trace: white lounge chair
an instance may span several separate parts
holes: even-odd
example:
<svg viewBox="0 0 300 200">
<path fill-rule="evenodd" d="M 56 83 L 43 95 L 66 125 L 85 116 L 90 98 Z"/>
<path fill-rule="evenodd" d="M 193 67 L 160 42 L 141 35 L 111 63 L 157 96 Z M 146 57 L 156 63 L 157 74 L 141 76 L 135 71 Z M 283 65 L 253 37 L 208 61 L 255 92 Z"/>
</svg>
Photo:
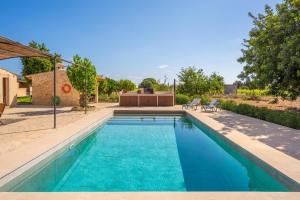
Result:
<svg viewBox="0 0 300 200">
<path fill-rule="evenodd" d="M 201 100 L 202 99 L 195 98 L 197 99 L 193 99 L 193 101 L 191 103 L 185 104 L 182 105 L 182 110 L 184 108 L 189 109 L 189 108 L 197 110 L 198 106 L 200 106 Z"/>
<path fill-rule="evenodd" d="M 208 105 L 203 105 L 201 108 L 201 110 L 204 110 L 205 112 L 211 110 L 209 111 L 214 111 L 216 112 L 218 108 L 217 105 L 218 107 L 219 101 L 217 99 L 213 99 Z"/>
</svg>

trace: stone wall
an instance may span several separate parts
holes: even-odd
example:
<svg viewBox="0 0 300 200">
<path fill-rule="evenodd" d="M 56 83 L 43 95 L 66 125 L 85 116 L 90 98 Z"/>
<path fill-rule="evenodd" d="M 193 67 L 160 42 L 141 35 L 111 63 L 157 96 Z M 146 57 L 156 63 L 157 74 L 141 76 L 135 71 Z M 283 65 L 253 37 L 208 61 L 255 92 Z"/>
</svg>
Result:
<svg viewBox="0 0 300 200">
<path fill-rule="evenodd" d="M 53 70 L 52 72 L 48 72 L 30 75 L 29 76 L 32 80 L 32 104 L 35 105 L 52 105 L 53 89 Z M 68 78 L 67 73 L 64 69 L 59 69 L 58 71 L 57 69 L 56 82 L 56 91 L 57 95 L 60 99 L 60 106 L 77 106 L 79 105 L 80 95 L 78 91 L 72 87 L 72 86 Z M 68 93 L 64 93 L 61 87 L 65 84 L 69 84 L 71 87 L 71 91 Z"/>
<path fill-rule="evenodd" d="M 18 88 L 17 95 L 17 97 L 21 97 L 28 96 L 27 88 Z"/>
<path fill-rule="evenodd" d="M 225 84 L 224 87 L 224 94 L 226 95 L 230 95 L 238 93 L 237 92 L 237 84 Z"/>
<path fill-rule="evenodd" d="M 17 94 L 18 88 L 17 75 L 6 70 L 0 68 L 0 102 L 3 103 L 3 102 L 7 104 L 6 105 L 10 106 L 14 106 L 17 102 Z M 3 79 L 6 80 L 6 89 L 5 87 L 6 92 L 6 96 L 4 98 L 3 83 Z"/>
</svg>

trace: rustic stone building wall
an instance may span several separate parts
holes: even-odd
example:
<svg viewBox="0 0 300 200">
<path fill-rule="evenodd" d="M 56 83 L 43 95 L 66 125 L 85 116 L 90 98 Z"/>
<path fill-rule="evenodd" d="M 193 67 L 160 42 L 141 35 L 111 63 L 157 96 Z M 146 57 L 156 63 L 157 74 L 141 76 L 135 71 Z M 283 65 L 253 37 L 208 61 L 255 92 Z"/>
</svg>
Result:
<svg viewBox="0 0 300 200">
<path fill-rule="evenodd" d="M 52 72 L 48 72 L 36 74 L 33 74 L 28 76 L 32 81 L 32 104 L 35 105 L 52 105 L 53 91 L 53 70 Z M 60 99 L 60 106 L 77 106 L 79 105 L 80 95 L 78 91 L 72 87 L 72 85 L 69 80 L 67 73 L 64 69 L 59 69 L 58 71 L 57 69 L 56 82 L 56 91 L 57 95 Z M 62 88 L 64 84 L 69 84 L 71 87 L 71 91 L 68 93 L 64 93 L 62 89 Z"/>
<path fill-rule="evenodd" d="M 14 106 L 17 102 L 17 96 L 18 86 L 17 75 L 6 70 L 0 68 L 0 102 L 3 103 L 4 103 L 9 106 Z M 6 83 L 3 82 L 5 81 Z M 4 87 L 6 88 L 3 88 Z"/>
</svg>

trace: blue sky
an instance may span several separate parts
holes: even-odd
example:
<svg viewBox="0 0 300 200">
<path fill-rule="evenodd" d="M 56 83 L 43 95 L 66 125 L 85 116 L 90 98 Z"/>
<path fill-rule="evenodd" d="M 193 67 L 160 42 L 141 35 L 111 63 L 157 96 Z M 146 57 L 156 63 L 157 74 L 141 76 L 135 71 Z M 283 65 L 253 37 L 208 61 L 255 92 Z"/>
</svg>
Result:
<svg viewBox="0 0 300 200">
<path fill-rule="evenodd" d="M 249 11 L 255 14 L 263 11 L 265 3 L 272 6 L 282 1 L 278 0 L 153 0 L 108 0 L 104 1 L 96 0 L 82 1 L 76 0 L 49 0 L 40 1 L 28 0 L 24 1 L 12 0 L 2 0 L 1 4 L 0 17 L 0 35 L 7 37 L 25 44 L 32 40 L 39 42 L 44 42 L 51 51 L 60 53 L 65 59 L 70 59 L 76 54 L 91 59 L 97 68 L 97 73 L 117 79 L 128 78 L 137 83 L 145 77 L 153 77 L 162 80 L 165 74 L 170 82 L 176 76 L 182 67 L 193 66 L 203 68 L 206 74 L 217 72 L 224 77 L 226 83 L 232 83 L 243 67 L 235 60 L 241 55 L 242 39 L 247 37 L 253 21 L 246 15 Z M 14 72 L 21 73 L 21 62 L 17 59 L 0 61 L 0 66 Z"/>
</svg>

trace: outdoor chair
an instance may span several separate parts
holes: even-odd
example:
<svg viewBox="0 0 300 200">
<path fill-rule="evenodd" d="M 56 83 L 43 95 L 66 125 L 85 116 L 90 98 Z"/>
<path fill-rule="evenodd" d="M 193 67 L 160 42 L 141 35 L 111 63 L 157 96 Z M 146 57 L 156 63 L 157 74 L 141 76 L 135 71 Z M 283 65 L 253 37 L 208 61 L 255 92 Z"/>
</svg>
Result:
<svg viewBox="0 0 300 200">
<path fill-rule="evenodd" d="M 216 112 L 218 108 L 217 105 L 218 107 L 219 101 L 217 99 L 213 99 L 208 105 L 203 105 L 201 108 L 201 110 L 204 110 L 205 112 L 210 111 L 214 111 Z"/>
<path fill-rule="evenodd" d="M 198 106 L 200 106 L 201 100 L 202 99 L 195 98 L 197 99 L 193 99 L 193 101 L 187 104 L 183 104 L 182 107 L 182 109 L 187 108 L 185 109 L 189 109 L 189 108 L 197 110 Z"/>
<path fill-rule="evenodd" d="M 0 103 L 0 117 L 0 119 L 3 113 L 4 113 L 5 105 L 4 103 Z M 1 120 L 1 118 L 0 120 L 0 124 L 3 125 L 4 124 Z"/>
</svg>

